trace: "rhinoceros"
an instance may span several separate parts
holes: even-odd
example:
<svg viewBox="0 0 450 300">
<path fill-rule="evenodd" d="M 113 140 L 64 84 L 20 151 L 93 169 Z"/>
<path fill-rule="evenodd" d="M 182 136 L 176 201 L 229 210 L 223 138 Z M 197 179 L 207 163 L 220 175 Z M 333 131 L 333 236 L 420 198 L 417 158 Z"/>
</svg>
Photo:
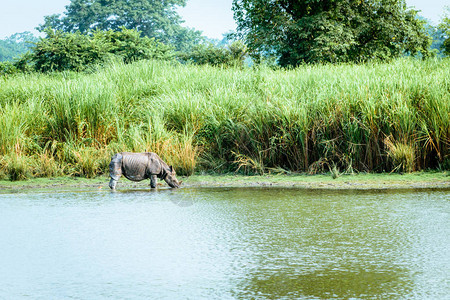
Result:
<svg viewBox="0 0 450 300">
<path fill-rule="evenodd" d="M 176 178 L 176 173 L 172 166 L 168 166 L 156 153 L 150 152 L 140 153 L 122 152 L 116 154 L 113 156 L 109 165 L 110 175 L 111 179 L 109 184 L 110 188 L 114 190 L 119 179 L 123 175 L 128 179 L 134 181 L 141 181 L 146 179 L 150 179 L 150 184 L 151 188 L 155 188 L 157 183 L 157 178 L 163 179 L 171 188 L 178 188 L 181 183 Z"/>
</svg>

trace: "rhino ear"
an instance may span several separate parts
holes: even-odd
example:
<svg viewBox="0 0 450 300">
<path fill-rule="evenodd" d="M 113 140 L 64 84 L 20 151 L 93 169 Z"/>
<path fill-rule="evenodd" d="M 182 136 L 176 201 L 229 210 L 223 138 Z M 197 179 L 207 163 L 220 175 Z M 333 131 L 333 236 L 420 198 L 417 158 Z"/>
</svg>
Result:
<svg viewBox="0 0 450 300">
<path fill-rule="evenodd" d="M 173 165 L 169 166 L 169 169 L 172 174 L 173 170 L 173 166 L 171 166 Z"/>
</svg>

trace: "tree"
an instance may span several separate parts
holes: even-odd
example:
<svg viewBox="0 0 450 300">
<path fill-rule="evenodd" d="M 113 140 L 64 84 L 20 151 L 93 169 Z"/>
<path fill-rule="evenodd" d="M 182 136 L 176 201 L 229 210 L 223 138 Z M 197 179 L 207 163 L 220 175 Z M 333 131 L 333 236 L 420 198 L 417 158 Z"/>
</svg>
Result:
<svg viewBox="0 0 450 300">
<path fill-rule="evenodd" d="M 440 28 L 432 26 L 433 25 L 429 25 L 428 24 L 427 29 L 429 33 L 432 38 L 432 43 L 430 47 L 430 51 L 436 55 L 440 56 L 440 57 L 444 56 L 444 51 L 445 33 Z"/>
<path fill-rule="evenodd" d="M 39 40 L 35 45 L 28 58 L 35 70 L 43 72 L 72 70 L 73 71 L 82 71 L 93 65 L 101 63 L 108 59 L 111 55 L 119 57 L 126 63 L 142 59 L 163 59 L 171 57 L 171 48 L 165 45 L 147 37 L 141 37 L 138 31 L 123 28 L 119 31 L 112 30 L 104 31 L 97 30 L 90 34 L 82 34 L 79 32 L 71 33 L 58 30 L 46 29 L 47 36 Z"/>
<path fill-rule="evenodd" d="M 179 53 L 178 58 L 183 62 L 187 62 L 200 65 L 207 64 L 215 66 L 237 66 L 241 67 L 244 65 L 244 61 L 246 57 L 246 46 L 240 41 L 234 41 L 227 46 L 221 45 L 216 45 L 212 43 L 206 44 L 200 44 L 194 47 L 191 51 L 184 53 Z"/>
<path fill-rule="evenodd" d="M 17 33 L 10 36 L 3 40 L 0 40 L 0 61 L 10 61 L 29 51 L 31 46 L 33 42 L 35 42 L 39 39 L 29 32 L 23 32 L 21 33 Z"/>
<path fill-rule="evenodd" d="M 445 9 L 445 13 L 444 17 L 438 27 L 442 34 L 441 36 L 444 40 L 441 49 L 443 49 L 446 55 L 450 55 L 450 7 L 446 7 Z"/>
<path fill-rule="evenodd" d="M 422 21 L 416 19 L 416 10 L 408 10 L 404 0 L 302 0 L 233 0 L 233 9 L 238 28 L 238 36 L 247 43 L 250 52 L 257 58 L 261 56 L 277 56 L 280 66 L 295 65 L 304 62 L 357 62 L 378 59 L 384 60 L 398 56 L 405 52 L 415 55 L 418 51 L 427 57 L 430 40 Z"/>
<path fill-rule="evenodd" d="M 129 29 L 136 29 L 146 36 L 151 38 L 155 38 L 161 42 L 168 44 L 174 45 L 177 50 L 188 48 L 201 39 L 201 32 L 186 28 L 181 26 L 182 20 L 175 10 L 176 6 L 184 6 L 187 0 L 136 0 L 132 1 L 122 0 L 73 0 L 66 8 L 65 16 L 55 15 L 46 16 L 44 24 L 39 26 L 38 30 L 43 31 L 46 27 L 73 33 L 78 31 L 85 33 L 91 30 L 107 30 L 111 29 L 116 31 L 123 27 Z"/>
<path fill-rule="evenodd" d="M 434 26 L 430 20 L 422 16 L 418 16 L 419 20 L 423 21 L 426 30 L 427 30 L 428 34 L 431 38 L 432 41 L 430 46 L 429 49 L 430 56 L 437 56 L 441 57 L 444 56 L 443 49 L 443 43 L 445 39 L 444 36 L 444 32 L 436 26 Z"/>
</svg>

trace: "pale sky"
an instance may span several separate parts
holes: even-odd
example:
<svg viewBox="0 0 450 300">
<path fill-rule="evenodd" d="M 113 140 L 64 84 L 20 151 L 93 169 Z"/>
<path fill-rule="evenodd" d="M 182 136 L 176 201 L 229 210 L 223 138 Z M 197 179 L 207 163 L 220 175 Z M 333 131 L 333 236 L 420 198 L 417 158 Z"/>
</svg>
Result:
<svg viewBox="0 0 450 300">
<path fill-rule="evenodd" d="M 43 23 L 44 16 L 64 12 L 65 6 L 69 4 L 71 0 L 46 0 L 42 1 L 32 0 L 4 0 L 0 7 L 0 39 L 4 38 L 18 32 L 30 31 L 35 33 L 34 28 Z M 187 6 L 179 9 L 179 13 L 185 21 L 184 26 L 197 29 L 203 32 L 203 34 L 211 38 L 222 39 L 222 34 L 235 29 L 235 25 L 231 8 L 232 0 L 187 0 Z M 421 10 L 420 14 L 424 17 L 430 20 L 436 25 L 440 20 L 444 10 L 444 6 L 450 6 L 450 0 L 406 0 L 407 4 Z"/>
</svg>

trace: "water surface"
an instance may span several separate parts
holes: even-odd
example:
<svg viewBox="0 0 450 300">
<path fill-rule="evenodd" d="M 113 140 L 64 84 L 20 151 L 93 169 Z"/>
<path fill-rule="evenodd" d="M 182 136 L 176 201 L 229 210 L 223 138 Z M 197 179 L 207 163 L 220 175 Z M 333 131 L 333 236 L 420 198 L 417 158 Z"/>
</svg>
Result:
<svg viewBox="0 0 450 300">
<path fill-rule="evenodd" d="M 278 188 L 186 188 L 177 190 L 121 190 L 115 193 L 106 191 L 17 193 L 0 195 L 0 299 L 349 299 L 450 299 L 450 192 L 446 190 L 396 191 L 332 191 Z"/>
</svg>

